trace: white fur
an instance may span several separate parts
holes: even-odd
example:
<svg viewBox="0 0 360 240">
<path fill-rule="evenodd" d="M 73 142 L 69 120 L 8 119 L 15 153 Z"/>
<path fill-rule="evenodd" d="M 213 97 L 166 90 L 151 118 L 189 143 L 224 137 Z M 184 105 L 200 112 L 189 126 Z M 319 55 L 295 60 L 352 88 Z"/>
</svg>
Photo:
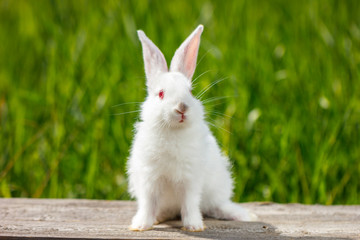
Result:
<svg viewBox="0 0 360 240">
<path fill-rule="evenodd" d="M 130 194 L 138 200 L 138 210 L 132 221 L 131 229 L 140 231 L 152 228 L 153 224 L 171 219 L 181 214 L 184 229 L 190 231 L 200 231 L 204 230 L 202 215 L 223 219 L 250 221 L 254 216 L 245 209 L 231 202 L 232 190 L 232 181 L 228 159 L 222 154 L 218 145 L 204 119 L 204 111 L 201 102 L 191 95 L 191 78 L 195 70 L 198 48 L 203 27 L 201 24 L 185 41 L 176 52 L 168 73 L 165 59 L 161 52 L 142 31 L 138 31 L 139 37 L 142 43 L 148 90 L 148 95 L 142 106 L 141 121 L 136 124 L 135 135 L 128 164 L 129 188 Z M 188 108 L 184 112 L 185 120 L 181 122 L 183 116 L 179 113 L 180 103 L 185 104 Z M 164 98 L 160 100 L 159 91 L 164 91 Z"/>
</svg>

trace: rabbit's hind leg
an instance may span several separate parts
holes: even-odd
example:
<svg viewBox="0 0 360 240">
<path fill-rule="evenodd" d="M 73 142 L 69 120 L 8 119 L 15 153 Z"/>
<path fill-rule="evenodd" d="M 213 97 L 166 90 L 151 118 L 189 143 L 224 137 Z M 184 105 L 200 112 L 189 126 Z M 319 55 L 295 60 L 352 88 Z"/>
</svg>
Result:
<svg viewBox="0 0 360 240">
<path fill-rule="evenodd" d="M 218 205 L 211 208 L 204 212 L 205 215 L 218 219 L 226 220 L 243 221 L 255 221 L 257 220 L 257 216 L 253 213 L 247 209 L 241 206 L 240 205 L 229 201 L 229 202 L 221 204 Z"/>
</svg>

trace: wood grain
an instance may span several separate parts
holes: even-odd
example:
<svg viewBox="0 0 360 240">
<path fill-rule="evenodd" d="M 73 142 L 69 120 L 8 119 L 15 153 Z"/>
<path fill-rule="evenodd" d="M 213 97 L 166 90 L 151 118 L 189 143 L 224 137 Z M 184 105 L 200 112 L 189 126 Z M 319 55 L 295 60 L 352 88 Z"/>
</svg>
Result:
<svg viewBox="0 0 360 240">
<path fill-rule="evenodd" d="M 255 222 L 245 222 L 223 221 L 211 219 L 205 219 L 206 231 L 199 233 L 186 232 L 181 230 L 181 221 L 171 221 L 155 226 L 153 230 L 144 232 L 133 232 L 128 230 L 128 226 L 136 210 L 136 202 L 125 201 L 88 200 L 67 199 L 0 199 L 0 239 L 128 239 L 294 239 L 298 238 L 305 239 L 360 239 L 360 206 L 333 206 L 265 203 L 252 203 L 240 204 L 250 209 L 259 216 L 259 220 Z"/>
</svg>

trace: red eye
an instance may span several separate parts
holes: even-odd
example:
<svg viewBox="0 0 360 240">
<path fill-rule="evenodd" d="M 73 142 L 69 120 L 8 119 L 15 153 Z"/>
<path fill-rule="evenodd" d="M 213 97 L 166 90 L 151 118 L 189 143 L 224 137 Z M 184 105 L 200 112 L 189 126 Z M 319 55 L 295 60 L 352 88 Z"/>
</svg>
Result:
<svg viewBox="0 0 360 240">
<path fill-rule="evenodd" d="M 164 91 L 162 89 L 159 93 L 159 98 L 162 99 L 164 98 Z"/>
</svg>

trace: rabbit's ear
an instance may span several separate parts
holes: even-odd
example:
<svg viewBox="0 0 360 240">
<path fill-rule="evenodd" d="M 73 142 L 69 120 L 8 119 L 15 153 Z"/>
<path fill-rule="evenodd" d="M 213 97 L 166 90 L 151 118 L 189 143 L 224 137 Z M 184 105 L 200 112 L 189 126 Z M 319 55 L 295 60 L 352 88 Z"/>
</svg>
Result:
<svg viewBox="0 0 360 240">
<path fill-rule="evenodd" d="M 145 69 L 145 71 L 147 79 L 147 85 L 149 85 L 149 81 L 156 75 L 161 72 L 166 72 L 168 71 L 167 64 L 165 58 L 163 54 L 159 49 L 145 34 L 142 30 L 138 30 L 137 33 L 142 45 L 143 50 L 143 54 Z"/>
<path fill-rule="evenodd" d="M 183 73 L 190 81 L 195 71 L 198 52 L 200 41 L 200 37 L 203 30 L 203 25 L 199 25 L 191 34 L 181 45 L 176 51 L 174 56 L 171 62 L 170 69 L 170 71 L 177 71 Z"/>
</svg>

